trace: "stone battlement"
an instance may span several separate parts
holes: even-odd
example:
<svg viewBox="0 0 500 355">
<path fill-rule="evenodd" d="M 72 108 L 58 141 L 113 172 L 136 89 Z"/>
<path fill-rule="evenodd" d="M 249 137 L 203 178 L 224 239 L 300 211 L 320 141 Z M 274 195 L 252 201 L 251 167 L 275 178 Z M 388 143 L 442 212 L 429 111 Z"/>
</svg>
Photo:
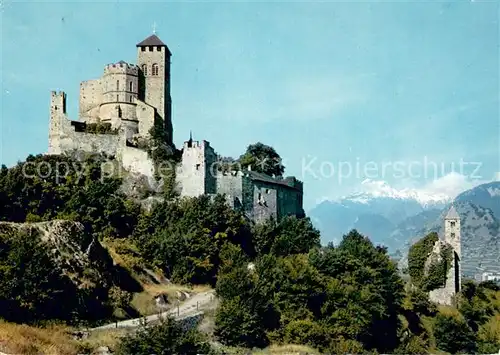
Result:
<svg viewBox="0 0 500 355">
<path fill-rule="evenodd" d="M 209 148 L 213 148 L 210 146 L 210 142 L 209 142 L 205 140 L 197 141 L 190 140 L 184 142 L 183 147 L 185 149 L 197 149 L 202 148 L 206 149 Z"/>
<path fill-rule="evenodd" d="M 120 62 L 106 65 L 104 69 L 104 75 L 113 74 L 124 74 L 137 76 L 139 73 L 139 68 L 134 64 L 130 64 L 122 61 Z"/>
</svg>

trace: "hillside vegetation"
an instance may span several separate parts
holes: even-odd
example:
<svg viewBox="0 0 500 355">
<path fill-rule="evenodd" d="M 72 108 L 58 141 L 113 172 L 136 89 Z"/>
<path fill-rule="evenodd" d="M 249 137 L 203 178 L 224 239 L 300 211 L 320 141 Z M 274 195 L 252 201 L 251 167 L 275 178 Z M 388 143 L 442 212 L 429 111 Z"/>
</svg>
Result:
<svg viewBox="0 0 500 355">
<path fill-rule="evenodd" d="M 320 235 L 308 218 L 288 217 L 255 225 L 239 212 L 227 207 L 224 196 L 188 198 L 176 197 L 174 186 L 168 184 L 153 206 L 147 210 L 121 192 L 122 181 L 119 177 L 107 176 L 101 170 L 102 157 L 90 156 L 79 162 L 69 157 L 32 156 L 10 169 L 0 168 L 0 317 L 7 321 L 0 325 L 0 334 L 17 334 L 16 339 L 2 337 L 0 351 L 53 354 L 90 353 L 99 343 L 73 340 L 68 333 L 81 326 L 92 326 L 122 318 L 129 318 L 154 312 L 154 296 L 164 293 L 169 300 L 202 287 L 215 287 L 220 304 L 214 315 L 214 330 L 208 334 L 195 330 L 185 331 L 169 318 L 157 326 L 101 342 L 117 354 L 232 353 L 245 349 L 278 353 L 284 349 L 308 349 L 320 353 L 360 353 L 497 352 L 500 347 L 500 291 L 492 284 L 466 283 L 454 309 L 441 309 L 430 303 L 419 282 L 405 283 L 385 247 L 375 245 L 366 237 L 354 230 L 343 237 L 340 245 L 320 247 Z M 63 168 L 64 174 L 53 173 Z"/>
</svg>

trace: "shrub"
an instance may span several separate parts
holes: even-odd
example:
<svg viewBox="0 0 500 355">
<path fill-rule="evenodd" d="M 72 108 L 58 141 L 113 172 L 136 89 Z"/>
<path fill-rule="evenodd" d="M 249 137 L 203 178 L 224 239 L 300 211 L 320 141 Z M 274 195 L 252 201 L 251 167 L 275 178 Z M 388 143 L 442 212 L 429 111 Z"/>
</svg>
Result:
<svg viewBox="0 0 500 355">
<path fill-rule="evenodd" d="M 210 346 L 208 342 L 203 335 L 194 329 L 186 331 L 179 326 L 173 319 L 167 318 L 158 325 L 151 327 L 144 327 L 135 334 L 123 339 L 118 345 L 116 351 L 116 355 L 127 355 L 131 354 L 138 355 L 163 354 L 214 354 L 214 350 Z"/>
<path fill-rule="evenodd" d="M 441 350 L 454 354 L 461 352 L 472 353 L 476 350 L 475 337 L 474 333 L 464 320 L 451 315 L 438 314 L 435 320 L 434 329 L 434 334 L 436 341 L 437 347 Z"/>
</svg>

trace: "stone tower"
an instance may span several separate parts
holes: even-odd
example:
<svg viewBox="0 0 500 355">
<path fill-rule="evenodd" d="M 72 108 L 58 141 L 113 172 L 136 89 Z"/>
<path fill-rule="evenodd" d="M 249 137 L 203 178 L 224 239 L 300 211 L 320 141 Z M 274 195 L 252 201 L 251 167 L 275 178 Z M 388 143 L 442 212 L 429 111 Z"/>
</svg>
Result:
<svg viewBox="0 0 500 355">
<path fill-rule="evenodd" d="M 215 165 L 217 158 L 216 154 L 213 149 L 207 141 L 193 141 L 191 137 L 188 141 L 184 142 L 182 158 L 182 162 L 177 171 L 177 178 L 182 181 L 181 192 L 182 196 L 194 197 L 206 194 L 215 194 L 217 189 Z"/>
<path fill-rule="evenodd" d="M 66 96 L 64 92 L 60 92 L 52 91 L 51 94 L 50 117 L 49 124 L 49 141 L 48 154 L 61 154 L 60 141 L 60 133 L 62 129 L 63 120 L 67 119 L 66 114 Z"/>
<path fill-rule="evenodd" d="M 173 130 L 171 118 L 172 105 L 170 91 L 170 65 L 171 53 L 168 47 L 154 34 L 136 45 L 137 49 L 137 64 L 140 69 L 139 82 L 139 99 L 144 101 L 147 104 L 155 108 L 157 113 L 164 121 L 167 134 L 167 144 L 172 145 L 172 139 Z"/>
<path fill-rule="evenodd" d="M 452 247 L 453 253 L 453 263 L 452 267 L 454 270 L 453 280 L 455 293 L 458 293 L 461 289 L 461 270 L 460 266 L 461 256 L 461 247 L 460 218 L 454 206 L 452 206 L 448 212 L 445 218 L 444 233 L 444 241 Z M 451 281 L 448 279 L 447 283 Z"/>
<path fill-rule="evenodd" d="M 452 253 L 451 264 L 446 275 L 446 279 L 443 286 L 432 290 L 429 293 L 429 297 L 432 302 L 447 305 L 452 305 L 454 296 L 461 291 L 461 247 L 460 224 L 460 217 L 453 205 L 448 212 L 444 219 L 444 238 L 437 241 L 434 246 L 432 253 L 429 257 L 428 261 L 434 258 L 441 260 L 440 251 L 445 247 L 451 247 Z"/>
</svg>

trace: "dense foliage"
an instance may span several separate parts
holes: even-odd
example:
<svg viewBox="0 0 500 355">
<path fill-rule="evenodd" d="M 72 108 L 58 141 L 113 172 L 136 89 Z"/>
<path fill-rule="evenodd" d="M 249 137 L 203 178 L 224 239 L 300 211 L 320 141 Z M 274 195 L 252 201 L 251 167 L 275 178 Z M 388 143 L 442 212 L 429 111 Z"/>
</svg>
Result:
<svg viewBox="0 0 500 355">
<path fill-rule="evenodd" d="M 88 228 L 89 232 L 119 236 L 125 236 L 130 234 L 135 226 L 137 214 L 139 210 L 136 204 L 126 199 L 125 195 L 119 192 L 121 180 L 102 171 L 104 160 L 101 156 L 88 156 L 83 162 L 62 156 L 38 155 L 40 156 L 29 156 L 25 162 L 19 163 L 11 169 L 2 168 L 0 175 L 0 197 L 2 198 L 0 206 L 0 220 L 16 222 L 30 222 L 45 221 L 55 219 L 67 219 L 81 222 Z"/>
<path fill-rule="evenodd" d="M 133 258 L 159 268 L 171 281 L 193 284 L 209 284 L 215 286 L 220 303 L 215 316 L 215 335 L 221 343 L 232 346 L 263 347 L 271 343 L 291 343 L 308 345 L 326 353 L 394 353 L 417 354 L 440 351 L 494 353 L 500 348 L 500 291 L 495 284 L 466 282 L 453 312 L 445 312 L 429 301 L 428 291 L 441 284 L 450 266 L 451 249 L 441 248 L 441 263 L 430 264 L 426 273 L 426 262 L 437 239 L 437 234 L 429 234 L 410 249 L 409 272 L 413 282 L 405 285 L 384 247 L 374 245 L 355 230 L 345 235 L 339 245 L 320 247 L 320 236 L 308 217 L 288 217 L 255 225 L 240 212 L 227 207 L 225 196 L 186 198 L 178 198 L 172 185 L 156 198 L 157 202 L 149 209 L 142 208 L 119 191 L 122 181 L 103 168 L 103 157 L 89 156 L 82 160 L 61 156 L 30 156 L 26 161 L 8 169 L 0 168 L 0 221 L 31 222 L 65 219 L 83 222 L 89 240 L 111 240 L 116 252 L 123 250 L 133 251 Z M 100 287 L 79 289 L 61 272 L 45 246 L 30 235 L 8 235 L 0 232 L 0 317 L 11 321 L 28 322 L 57 319 L 71 321 L 90 318 L 96 315 L 107 319 L 113 307 L 126 308 L 133 296 L 117 280 L 126 276 L 111 273 Z M 212 351 L 205 338 L 195 331 L 186 332 L 168 319 L 157 327 L 149 327 L 121 342 L 117 353 L 149 354 L 154 353 L 208 353 Z M 258 144 L 241 157 L 244 164 L 255 164 L 263 155 L 278 160 L 276 153 Z M 165 134 L 159 126 L 152 134 L 159 143 L 150 152 L 158 162 L 173 158 L 163 145 Z M 284 172 L 276 170 L 262 172 L 279 175 Z"/>
<path fill-rule="evenodd" d="M 432 251 L 435 244 L 439 239 L 438 234 L 434 232 L 429 234 L 411 246 L 409 250 L 408 257 L 408 272 L 411 277 L 412 281 L 416 284 L 421 284 L 424 277 L 425 264 L 428 258 Z"/>
<path fill-rule="evenodd" d="M 180 157 L 179 153 L 173 146 L 169 146 L 168 141 L 168 134 L 166 129 L 164 120 L 156 115 L 153 127 L 149 131 L 150 138 L 146 148 L 149 156 L 153 162 L 154 166 L 154 173 L 157 180 L 163 179 L 165 193 L 167 198 L 171 198 L 175 196 L 176 165 L 179 161 Z"/>
<path fill-rule="evenodd" d="M 285 342 L 292 341 L 313 346 L 324 351 L 335 352 L 339 344 L 356 349 L 362 348 L 388 352 L 397 346 L 399 321 L 397 317 L 403 298 L 403 284 L 397 273 L 396 267 L 390 260 L 385 249 L 373 246 L 369 240 L 352 230 L 338 247 L 329 246 L 322 249 L 313 248 L 309 253 L 283 256 L 270 254 L 262 256 L 255 261 L 255 271 L 248 270 L 244 263 L 222 267 L 217 284 L 217 293 L 223 299 L 216 318 L 217 333 L 223 341 L 231 345 L 262 346 L 272 341 Z"/>
<path fill-rule="evenodd" d="M 414 285 L 425 291 L 430 291 L 445 285 L 448 272 L 452 266 L 453 260 L 453 251 L 450 245 L 444 244 L 440 245 L 439 255 L 431 255 L 434 247 L 439 238 L 436 232 L 432 232 L 411 246 L 409 250 L 408 259 L 408 270 Z"/>
</svg>

